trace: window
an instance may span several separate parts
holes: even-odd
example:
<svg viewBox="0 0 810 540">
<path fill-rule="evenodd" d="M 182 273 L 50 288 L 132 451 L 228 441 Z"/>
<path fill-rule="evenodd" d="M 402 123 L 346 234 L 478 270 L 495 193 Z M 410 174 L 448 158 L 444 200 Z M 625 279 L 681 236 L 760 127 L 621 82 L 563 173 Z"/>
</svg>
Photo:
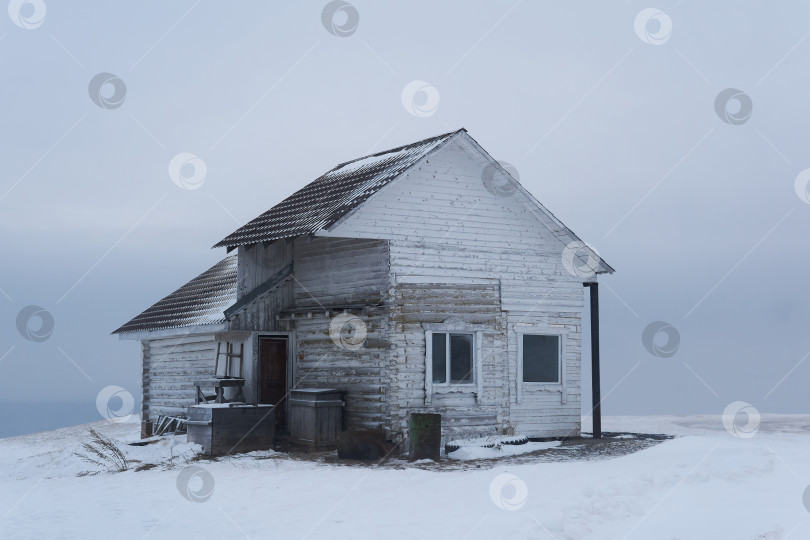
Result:
<svg viewBox="0 0 810 540">
<path fill-rule="evenodd" d="M 473 334 L 439 333 L 435 331 L 432 335 L 432 383 L 437 384 L 443 384 L 449 382 L 453 384 L 472 384 L 474 369 Z"/>
<path fill-rule="evenodd" d="M 464 399 L 474 396 L 475 402 L 481 404 L 483 396 L 482 360 L 480 356 L 485 347 L 483 338 L 485 329 L 483 325 L 472 324 L 455 317 L 451 317 L 440 323 L 422 323 L 425 334 L 425 368 L 424 373 L 425 405 L 431 405 L 433 397 L 452 394 L 456 397 L 463 395 Z"/>
<path fill-rule="evenodd" d="M 522 334 L 522 382 L 550 383 L 560 383 L 560 337 L 556 335 L 544 335 Z"/>
<path fill-rule="evenodd" d="M 218 341 L 214 374 L 216 378 L 243 378 L 244 342 L 239 343 L 238 354 L 236 351 L 236 343 L 229 341 Z"/>
</svg>

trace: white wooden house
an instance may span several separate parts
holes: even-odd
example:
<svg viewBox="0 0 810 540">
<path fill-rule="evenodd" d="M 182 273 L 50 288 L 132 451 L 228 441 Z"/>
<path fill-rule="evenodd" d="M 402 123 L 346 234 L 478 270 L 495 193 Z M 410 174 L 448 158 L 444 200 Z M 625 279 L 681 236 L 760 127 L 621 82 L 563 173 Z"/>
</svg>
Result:
<svg viewBox="0 0 810 540">
<path fill-rule="evenodd" d="M 410 412 L 441 412 L 444 439 L 518 433 L 541 438 L 580 433 L 584 284 L 614 270 L 536 200 L 463 129 L 341 164 L 216 244 L 234 253 L 113 332 L 123 339 L 141 340 L 143 351 L 143 419 L 153 421 L 160 415 L 182 415 L 195 398 L 194 380 L 213 377 L 217 349 L 243 355 L 233 361 L 230 374 L 245 377 L 245 401 L 274 404 L 298 387 L 345 389 L 345 429 L 384 429 L 395 442 L 407 439 L 407 420 Z"/>
</svg>

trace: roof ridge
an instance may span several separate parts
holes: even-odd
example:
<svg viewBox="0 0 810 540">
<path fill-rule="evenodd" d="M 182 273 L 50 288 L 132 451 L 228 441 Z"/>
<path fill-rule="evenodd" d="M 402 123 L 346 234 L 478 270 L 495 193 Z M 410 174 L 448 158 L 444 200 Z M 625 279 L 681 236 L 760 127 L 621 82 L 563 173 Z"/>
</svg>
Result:
<svg viewBox="0 0 810 540">
<path fill-rule="evenodd" d="M 321 176 L 325 176 L 328 173 L 352 163 L 368 158 L 380 156 L 384 154 L 396 152 L 411 147 L 420 145 L 453 135 L 463 131 L 466 132 L 466 128 L 463 127 L 454 131 L 447 132 L 410 143 L 360 157 L 338 164 Z"/>
</svg>

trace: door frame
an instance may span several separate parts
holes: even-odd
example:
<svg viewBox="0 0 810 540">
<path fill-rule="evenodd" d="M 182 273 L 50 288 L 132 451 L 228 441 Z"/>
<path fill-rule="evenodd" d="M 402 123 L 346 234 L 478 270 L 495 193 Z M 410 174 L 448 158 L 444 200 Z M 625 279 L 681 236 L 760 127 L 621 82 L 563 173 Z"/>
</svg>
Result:
<svg viewBox="0 0 810 540">
<path fill-rule="evenodd" d="M 294 360 L 296 353 L 296 341 L 294 338 L 294 332 L 256 332 L 254 340 L 255 345 L 253 357 L 254 373 L 253 377 L 256 390 L 256 400 L 257 404 L 259 400 L 261 370 L 260 361 L 260 346 L 261 338 L 286 338 L 287 342 L 286 377 L 286 385 L 285 394 L 289 397 L 289 393 L 295 380 L 294 367 Z M 290 413 L 289 400 L 286 410 L 285 426 L 289 426 Z"/>
</svg>

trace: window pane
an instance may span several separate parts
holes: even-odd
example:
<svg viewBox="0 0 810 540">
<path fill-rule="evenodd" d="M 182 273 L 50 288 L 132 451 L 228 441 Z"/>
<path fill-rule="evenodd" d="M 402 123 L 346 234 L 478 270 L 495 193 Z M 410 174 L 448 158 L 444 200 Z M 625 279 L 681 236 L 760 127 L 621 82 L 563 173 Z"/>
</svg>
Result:
<svg viewBox="0 0 810 540">
<path fill-rule="evenodd" d="M 559 382 L 559 336 L 529 335 L 523 335 L 523 382 Z"/>
<path fill-rule="evenodd" d="M 472 343 L 472 335 L 466 334 L 451 334 L 450 341 L 450 375 L 451 383 L 469 383 L 473 382 L 473 366 Z"/>
<path fill-rule="evenodd" d="M 432 373 L 434 383 L 446 383 L 446 333 L 432 333 Z"/>
</svg>

